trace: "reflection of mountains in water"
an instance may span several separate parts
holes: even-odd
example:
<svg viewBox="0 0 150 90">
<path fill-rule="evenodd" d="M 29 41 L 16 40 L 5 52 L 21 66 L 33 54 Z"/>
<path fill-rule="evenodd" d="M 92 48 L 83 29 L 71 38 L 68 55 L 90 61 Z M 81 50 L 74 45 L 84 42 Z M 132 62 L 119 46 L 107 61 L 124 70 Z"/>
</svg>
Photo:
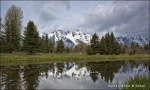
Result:
<svg viewBox="0 0 150 90">
<path fill-rule="evenodd" d="M 132 60 L 128 60 L 122 61 L 124 60 L 121 61 L 110 61 L 92 62 L 88 62 L 68 63 L 70 62 L 64 63 L 56 63 L 38 64 L 18 65 L 1 65 L 0 76 L 1 83 L 0 84 L 1 89 L 19 90 L 22 88 L 24 88 L 29 90 L 33 90 L 44 85 L 47 85 L 42 88 L 43 89 L 46 87 L 50 88 L 54 85 L 55 88 L 57 88 L 59 84 L 65 88 L 69 87 L 67 86 L 69 85 L 71 89 L 74 85 L 78 87 L 80 85 L 79 89 L 83 86 L 88 89 L 89 88 L 95 88 L 96 85 L 98 89 L 105 85 L 108 89 L 108 84 L 114 83 L 114 84 L 118 83 L 121 84 L 125 82 L 130 76 L 141 75 L 145 74 L 148 75 L 150 70 L 149 61 L 147 60 Z M 80 80 L 77 83 L 76 80 Z M 20 85 L 20 87 L 17 86 Z"/>
<path fill-rule="evenodd" d="M 131 66 L 129 65 L 125 67 L 123 67 L 118 70 L 118 73 L 133 74 L 133 75 L 142 74 L 147 74 L 145 73 L 149 72 L 148 67 L 146 67 L 142 64 L 137 67 L 131 68 Z"/>
<path fill-rule="evenodd" d="M 55 63 L 54 66 L 53 70 L 50 70 L 48 73 L 48 75 L 53 76 L 53 77 L 58 79 L 63 78 L 72 78 L 76 80 L 80 80 L 78 79 L 82 77 L 82 76 L 86 76 L 90 74 L 89 73 L 86 67 L 79 68 L 77 64 L 76 66 L 75 63 L 69 63 L 69 65 L 68 65 L 65 63 L 64 62 L 63 72 L 60 72 L 60 71 Z"/>
<path fill-rule="evenodd" d="M 96 79 L 97 81 L 99 74 L 103 80 L 107 82 L 110 81 L 112 82 L 114 78 L 114 75 L 119 74 L 125 74 L 131 76 L 140 75 L 144 75 L 144 74 L 148 75 L 149 74 L 149 70 L 148 67 L 142 64 L 138 64 L 138 66 L 132 67 L 135 65 L 131 66 L 129 63 L 124 66 L 121 65 L 121 63 L 117 65 L 114 65 L 110 62 L 105 63 L 103 62 L 96 62 L 94 63 L 86 64 L 86 66 L 80 67 L 74 63 L 63 63 L 62 66 L 60 64 L 56 64 L 55 62 L 53 69 L 49 70 L 48 75 L 51 76 L 52 76 L 57 79 L 67 78 L 71 78 L 77 80 L 79 80 L 81 77 L 86 76 L 90 76 L 95 83 Z M 115 64 L 117 63 L 116 61 Z"/>
</svg>

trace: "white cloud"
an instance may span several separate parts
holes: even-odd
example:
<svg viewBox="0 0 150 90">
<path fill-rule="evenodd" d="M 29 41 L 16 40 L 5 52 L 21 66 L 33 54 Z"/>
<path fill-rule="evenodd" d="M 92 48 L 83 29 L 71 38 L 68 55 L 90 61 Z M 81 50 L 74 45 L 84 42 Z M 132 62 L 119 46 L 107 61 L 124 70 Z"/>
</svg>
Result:
<svg viewBox="0 0 150 90">
<path fill-rule="evenodd" d="M 54 20 L 59 19 L 59 18 L 61 14 L 60 10 L 61 11 L 66 11 L 62 9 L 66 9 L 66 10 L 70 8 L 69 3 L 69 1 L 40 1 L 36 2 L 36 1 L 32 3 L 32 8 L 36 15 L 37 15 L 39 22 L 44 23 L 44 24 L 47 23 L 52 22 Z"/>
<path fill-rule="evenodd" d="M 122 2 L 116 1 L 118 2 L 108 2 L 104 4 L 97 5 L 95 8 L 90 8 L 87 12 L 85 17 L 84 18 L 84 23 L 82 23 L 82 27 L 86 27 L 92 30 L 93 28 L 95 32 L 99 33 L 99 35 L 104 32 L 113 31 L 118 35 L 127 34 L 140 34 L 143 32 L 145 32 L 146 35 L 148 32 L 149 28 L 148 24 L 149 12 L 148 8 L 149 6 L 148 2 L 144 1 L 120 1 Z M 138 32 L 140 33 L 137 33 Z"/>
<path fill-rule="evenodd" d="M 20 5 L 16 2 L 7 2 L 2 7 L 2 12 L 5 13 L 4 10 L 6 10 L 6 5 L 8 9 L 8 5 L 9 6 L 13 3 L 16 5 L 21 6 L 22 9 L 24 13 L 24 20 L 23 25 L 24 23 L 25 27 L 28 20 L 33 20 L 37 26 L 39 31 L 49 33 L 56 29 L 68 30 L 72 30 L 78 28 L 84 32 L 87 33 L 92 34 L 97 33 L 100 37 L 106 33 L 107 32 L 113 31 L 116 35 L 137 34 L 148 35 L 149 29 L 149 1 L 93 1 L 87 2 L 73 1 L 34 1 L 20 2 L 22 1 L 18 2 L 21 3 Z"/>
</svg>

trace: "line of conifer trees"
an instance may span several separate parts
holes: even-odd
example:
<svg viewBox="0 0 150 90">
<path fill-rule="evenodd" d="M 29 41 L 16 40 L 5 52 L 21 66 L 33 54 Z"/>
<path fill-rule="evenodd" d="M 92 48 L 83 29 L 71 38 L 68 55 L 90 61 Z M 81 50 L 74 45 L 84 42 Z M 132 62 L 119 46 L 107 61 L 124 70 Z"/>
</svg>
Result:
<svg viewBox="0 0 150 90">
<path fill-rule="evenodd" d="M 115 37 L 112 31 L 110 35 L 109 32 L 104 35 L 106 36 L 102 36 L 101 40 L 99 40 L 99 38 L 96 33 L 93 35 L 91 40 L 90 44 L 87 49 L 87 54 L 92 55 L 99 54 L 97 53 L 104 55 L 109 55 L 116 54 L 116 55 L 120 54 L 121 50 L 119 43 L 116 41 L 115 42 Z"/>
</svg>

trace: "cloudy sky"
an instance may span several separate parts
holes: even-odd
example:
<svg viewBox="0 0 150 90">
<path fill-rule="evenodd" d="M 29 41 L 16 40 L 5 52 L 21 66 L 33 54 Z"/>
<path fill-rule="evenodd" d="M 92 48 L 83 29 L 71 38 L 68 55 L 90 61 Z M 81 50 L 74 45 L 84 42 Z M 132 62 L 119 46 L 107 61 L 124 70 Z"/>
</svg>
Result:
<svg viewBox="0 0 150 90">
<path fill-rule="evenodd" d="M 33 20 L 37 26 L 40 33 L 42 32 L 49 33 L 57 29 L 67 31 L 67 30 L 71 31 L 75 29 L 79 29 L 84 32 L 87 33 L 91 34 L 96 33 L 100 36 L 104 35 L 106 32 L 110 32 L 112 31 L 114 32 L 116 36 L 125 35 L 138 35 L 149 36 L 149 1 L 1 1 L 1 16 L 4 22 L 4 18 L 7 11 L 12 5 L 13 4 L 21 8 L 23 12 L 24 17 L 23 22 L 23 26 L 26 27 L 27 23 L 29 20 Z"/>
</svg>

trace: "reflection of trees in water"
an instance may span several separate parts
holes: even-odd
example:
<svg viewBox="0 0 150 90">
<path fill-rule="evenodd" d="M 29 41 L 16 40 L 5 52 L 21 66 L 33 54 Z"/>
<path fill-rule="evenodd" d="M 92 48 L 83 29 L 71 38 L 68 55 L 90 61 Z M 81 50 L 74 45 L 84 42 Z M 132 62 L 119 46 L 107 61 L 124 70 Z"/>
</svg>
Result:
<svg viewBox="0 0 150 90">
<path fill-rule="evenodd" d="M 104 61 L 100 62 L 90 62 L 86 64 L 88 65 L 86 65 L 89 71 L 91 71 L 90 74 L 91 77 L 94 82 L 98 79 L 98 73 L 102 74 L 101 75 L 101 78 L 105 80 L 107 82 L 109 82 L 110 79 L 111 83 L 114 77 L 114 73 L 117 73 L 119 69 L 121 66 L 121 62 L 119 61 L 108 61 L 102 62 Z"/>
<path fill-rule="evenodd" d="M 47 79 L 48 77 L 48 73 L 50 69 L 51 71 L 54 67 L 54 64 L 52 63 L 48 64 L 40 65 L 43 67 L 40 67 L 41 74 L 42 73 L 44 73 L 44 75 Z"/>
<path fill-rule="evenodd" d="M 37 69 L 38 65 L 26 65 L 28 66 L 24 66 L 24 71 L 23 75 L 24 85 L 25 89 L 30 90 L 35 90 L 39 85 L 39 80 L 40 72 L 38 68 Z"/>
<path fill-rule="evenodd" d="M 31 65 L 21 66 L 21 69 L 20 66 L 0 66 L 1 69 L 0 72 L 1 77 L 0 75 L 1 82 L 0 87 L 2 87 L 0 88 L 5 87 L 4 89 L 9 90 L 7 89 L 14 90 L 21 90 L 22 86 L 21 85 L 21 76 L 22 76 L 24 88 L 28 90 L 32 90 L 36 89 L 39 85 L 39 78 L 42 77 L 42 73 L 44 73 L 44 76 L 48 78 L 48 70 L 52 69 L 53 68 L 53 64 L 47 64 L 43 65 Z M 22 75 L 20 74 L 23 73 Z"/>
<path fill-rule="evenodd" d="M 93 70 L 90 74 L 90 76 L 94 83 L 96 82 L 97 79 L 98 81 L 98 72 L 94 71 Z"/>
<path fill-rule="evenodd" d="M 135 66 L 136 68 L 140 65 L 143 64 L 144 66 L 145 67 L 149 69 L 150 72 L 150 70 L 149 61 L 147 60 L 126 60 L 124 61 L 109 61 L 93 62 L 88 62 L 86 65 L 89 71 L 91 71 L 90 74 L 91 77 L 94 82 L 98 79 L 98 74 L 96 74 L 97 72 L 100 73 L 102 79 L 106 81 L 106 82 L 110 82 L 108 81 L 112 82 L 114 77 L 114 73 L 117 73 L 118 71 L 121 67 L 122 65 L 123 67 L 124 68 L 131 67 L 132 70 Z"/>
<path fill-rule="evenodd" d="M 125 60 L 127 61 L 122 61 L 122 65 L 124 68 L 128 66 L 130 66 L 132 70 L 135 66 L 136 69 L 139 65 L 143 64 L 143 66 L 147 68 L 147 66 L 150 71 L 149 64 L 149 60 Z"/>
<path fill-rule="evenodd" d="M 0 71 L 0 78 L 1 82 L 0 87 L 5 87 L 5 89 L 18 90 L 19 90 L 23 87 L 28 90 L 34 90 L 38 88 L 39 84 L 39 80 L 41 77 L 45 77 L 48 78 L 48 72 L 50 71 L 54 73 L 55 72 L 54 65 L 57 69 L 57 73 L 61 73 L 61 75 L 64 71 L 64 68 L 67 67 L 68 69 L 72 68 L 72 62 L 69 66 L 69 62 L 68 64 L 67 62 L 65 67 L 64 63 L 57 63 L 55 66 L 53 63 L 49 63 L 49 64 L 32 65 L 28 65 L 24 66 L 25 67 L 21 69 L 20 66 L 0 66 L 1 70 Z M 150 70 L 149 61 L 143 60 L 139 61 L 141 60 L 136 61 L 134 60 L 130 60 L 126 61 L 109 61 L 93 62 L 89 62 L 83 63 L 85 62 L 79 63 L 79 62 L 75 64 L 80 68 L 81 68 L 85 66 L 87 67 L 88 71 L 90 71 L 90 76 L 94 83 L 98 80 L 99 77 L 98 77 L 100 73 L 102 79 L 107 82 L 111 81 L 112 82 L 114 77 L 114 73 L 117 73 L 119 69 L 120 69 L 122 65 L 123 67 L 124 68 L 130 65 L 132 68 L 137 67 L 141 64 L 142 64 L 147 68 Z M 24 80 L 23 81 L 23 86 L 21 86 L 21 80 Z M 22 79 L 21 78 L 22 75 Z"/>
<path fill-rule="evenodd" d="M 57 66 L 56 64 L 58 71 L 58 73 L 61 73 L 61 75 L 64 69 L 64 63 L 57 63 Z"/>
<path fill-rule="evenodd" d="M 0 87 L 4 87 L 2 86 L 6 87 L 3 89 L 8 90 L 20 90 L 21 88 L 21 81 L 20 72 L 21 74 L 19 67 L 20 66 L 10 66 L 12 67 L 8 66 L 1 66 L 0 69 L 1 67 L 0 73 L 1 77 L 0 75 L 1 81 L 1 86 Z"/>
<path fill-rule="evenodd" d="M 25 89 L 29 90 L 33 90 L 37 89 L 37 88 L 39 85 L 39 79 L 44 76 L 47 78 L 48 78 L 48 71 L 52 69 L 53 68 L 53 64 L 51 62 L 50 64 L 36 65 L 30 65 L 24 66 L 24 72 L 23 76 L 24 84 Z"/>
<path fill-rule="evenodd" d="M 93 80 L 94 84 L 96 81 L 97 79 L 98 81 L 98 72 L 97 71 L 99 67 L 98 67 L 94 65 L 99 65 L 95 62 L 88 62 L 90 63 L 86 63 L 88 64 L 86 65 L 88 70 L 90 71 L 90 75 L 92 80 Z"/>
<path fill-rule="evenodd" d="M 58 70 L 57 69 L 56 76 L 60 76 L 58 75 L 60 74 L 62 78 L 62 74 L 64 70 L 64 63 L 57 63 L 56 66 Z"/>
</svg>

